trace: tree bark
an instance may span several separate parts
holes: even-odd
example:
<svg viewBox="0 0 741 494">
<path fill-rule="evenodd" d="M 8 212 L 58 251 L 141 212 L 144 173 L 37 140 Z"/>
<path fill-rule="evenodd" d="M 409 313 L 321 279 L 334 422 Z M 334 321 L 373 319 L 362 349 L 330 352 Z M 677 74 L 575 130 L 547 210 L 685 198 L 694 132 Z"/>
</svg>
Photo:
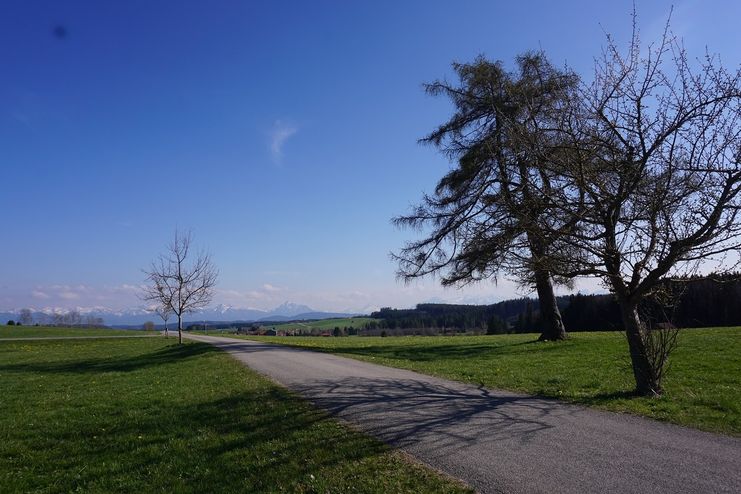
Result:
<svg viewBox="0 0 741 494">
<path fill-rule="evenodd" d="M 629 346 L 632 368 L 636 384 L 636 393 L 642 396 L 655 397 L 660 396 L 662 392 L 661 383 L 659 378 L 649 359 L 646 344 L 646 333 L 647 329 L 640 319 L 636 305 L 628 303 L 620 300 L 621 314 Z"/>
<path fill-rule="evenodd" d="M 567 335 L 557 303 L 550 273 L 544 270 L 537 270 L 535 273 L 536 289 L 538 294 L 540 313 L 543 324 L 539 341 L 549 341 L 562 340 L 566 339 Z"/>
<path fill-rule="evenodd" d="M 182 344 L 182 318 L 180 314 L 178 314 L 178 343 L 181 344 Z"/>
</svg>

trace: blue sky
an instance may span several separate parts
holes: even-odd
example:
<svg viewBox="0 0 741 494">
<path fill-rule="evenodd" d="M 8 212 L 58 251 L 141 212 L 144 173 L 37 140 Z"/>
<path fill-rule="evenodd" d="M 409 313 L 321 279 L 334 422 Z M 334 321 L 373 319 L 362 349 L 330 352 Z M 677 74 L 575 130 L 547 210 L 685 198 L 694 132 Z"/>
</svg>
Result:
<svg viewBox="0 0 741 494">
<path fill-rule="evenodd" d="M 541 48 L 557 63 L 565 62 L 587 77 L 608 31 L 621 43 L 629 38 L 631 1 L 595 2 L 416 2 L 97 2 L 5 0 L 0 7 L 0 175 L 2 179 L 2 239 L 0 243 L 0 308 L 101 306 L 120 308 L 139 304 L 136 296 L 145 268 L 178 229 L 192 229 L 196 243 L 210 250 L 221 274 L 215 303 L 268 309 L 288 299 L 321 310 L 359 310 L 386 305 L 401 307 L 428 300 L 491 302 L 522 294 L 511 282 L 487 283 L 464 290 L 440 289 L 433 279 L 407 286 L 396 281 L 389 255 L 415 234 L 393 228 L 388 219 L 405 212 L 450 166 L 434 149 L 418 145 L 416 141 L 449 116 L 449 102 L 424 95 L 421 83 L 451 76 L 451 61 L 469 61 L 480 54 L 509 63 L 520 52 Z M 672 25 L 692 56 L 702 56 L 706 46 L 730 67 L 739 66 L 741 4 L 729 1 L 676 1 Z M 672 2 L 637 1 L 643 39 L 657 38 Z M 582 290 L 599 289 L 594 282 L 584 282 Z M 55 26 L 64 26 L 65 36 L 54 36 Z"/>
</svg>

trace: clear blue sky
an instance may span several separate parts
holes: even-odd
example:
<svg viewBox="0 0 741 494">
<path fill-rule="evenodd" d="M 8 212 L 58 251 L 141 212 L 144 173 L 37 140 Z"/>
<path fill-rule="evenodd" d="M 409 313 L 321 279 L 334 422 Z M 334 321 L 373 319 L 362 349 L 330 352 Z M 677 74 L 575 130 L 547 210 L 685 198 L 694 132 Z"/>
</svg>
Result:
<svg viewBox="0 0 741 494">
<path fill-rule="evenodd" d="M 451 75 L 451 61 L 469 61 L 479 54 L 509 62 L 522 51 L 542 48 L 556 63 L 566 62 L 587 76 L 608 31 L 624 42 L 630 36 L 631 1 L 595 2 L 395 1 L 337 2 L 106 2 L 5 0 L 0 7 L 0 166 L 2 181 L 2 238 L 0 242 L 0 309 L 53 306 L 66 307 L 101 305 L 116 308 L 139 304 L 134 294 L 143 277 L 140 270 L 163 249 L 177 227 L 194 231 L 196 243 L 209 249 L 221 273 L 216 302 L 242 307 L 270 308 L 287 299 L 323 310 L 356 310 L 384 305 L 407 306 L 426 300 L 495 301 L 515 295 L 512 283 L 486 284 L 464 291 L 439 289 L 433 279 L 406 287 L 395 280 L 389 255 L 414 233 L 395 230 L 388 221 L 428 192 L 450 165 L 432 149 L 418 145 L 416 140 L 446 119 L 451 109 L 447 101 L 425 96 L 420 84 Z M 676 1 L 673 26 L 692 55 L 702 56 L 706 47 L 720 54 L 728 67 L 739 66 L 741 3 L 730 1 Z M 643 39 L 657 38 L 668 14 L 671 1 L 637 1 Z"/>
</svg>

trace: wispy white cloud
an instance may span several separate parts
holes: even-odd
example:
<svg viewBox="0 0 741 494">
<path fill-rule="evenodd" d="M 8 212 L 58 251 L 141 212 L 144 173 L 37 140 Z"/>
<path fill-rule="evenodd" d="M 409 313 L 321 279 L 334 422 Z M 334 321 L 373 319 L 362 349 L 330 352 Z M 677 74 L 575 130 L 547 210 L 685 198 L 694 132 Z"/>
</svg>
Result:
<svg viewBox="0 0 741 494">
<path fill-rule="evenodd" d="M 7 289 L 0 289 L 0 296 L 8 296 L 7 300 L 4 304 L 5 308 L 31 306 L 42 301 L 53 306 L 65 307 L 70 308 L 73 304 L 87 307 L 98 306 L 114 309 L 133 307 L 141 304 L 140 295 L 143 291 L 143 286 L 132 284 L 108 285 L 64 284 L 45 284 L 30 287 L 8 293 Z"/>
<path fill-rule="evenodd" d="M 275 163 L 280 163 L 283 158 L 283 149 L 287 140 L 297 133 L 298 127 L 291 123 L 280 120 L 276 120 L 269 134 L 270 140 L 270 149 L 272 158 Z"/>
<path fill-rule="evenodd" d="M 266 283 L 264 284 L 263 285 L 263 289 L 268 292 L 277 292 L 281 291 L 281 288 L 275 286 L 267 283 Z"/>
<path fill-rule="evenodd" d="M 80 294 L 74 291 L 62 291 L 58 293 L 59 297 L 64 300 L 76 300 L 80 298 Z"/>
</svg>

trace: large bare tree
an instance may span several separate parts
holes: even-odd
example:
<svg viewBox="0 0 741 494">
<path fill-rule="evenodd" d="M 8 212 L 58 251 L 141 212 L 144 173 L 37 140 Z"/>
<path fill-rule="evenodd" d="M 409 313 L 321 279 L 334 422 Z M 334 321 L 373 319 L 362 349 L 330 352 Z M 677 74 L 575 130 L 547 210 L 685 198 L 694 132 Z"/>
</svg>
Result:
<svg viewBox="0 0 741 494">
<path fill-rule="evenodd" d="M 708 55 L 696 62 L 689 59 L 680 41 L 672 36 L 668 27 L 661 39 L 643 51 L 635 30 L 628 52 L 623 55 L 611 40 L 597 62 L 594 83 L 584 89 L 579 107 L 570 112 L 571 123 L 561 129 L 573 138 L 565 159 L 555 165 L 564 180 L 557 185 L 562 206 L 578 221 L 578 228 L 557 238 L 567 249 L 555 248 L 554 253 L 567 253 L 560 266 L 571 266 L 568 276 L 583 275 L 599 277 L 615 296 L 621 308 L 637 390 L 640 395 L 653 396 L 662 394 L 662 380 L 672 340 L 663 331 L 651 328 L 640 307 L 662 290 L 662 279 L 701 272 L 711 260 L 716 270 L 732 269 L 741 247 L 741 72 L 724 70 L 717 57 Z"/>
<path fill-rule="evenodd" d="M 447 96 L 454 105 L 454 116 L 421 141 L 435 146 L 457 164 L 439 182 L 433 194 L 424 196 L 422 202 L 408 214 L 393 219 L 397 225 L 415 228 L 427 232 L 421 239 L 410 242 L 394 256 L 399 264 L 399 276 L 406 280 L 430 274 L 439 274 L 443 285 L 461 285 L 503 275 L 514 277 L 527 287 L 535 287 L 538 295 L 542 324 L 541 339 L 556 340 L 565 338 L 566 334 L 554 293 L 553 259 L 551 253 L 555 233 L 564 228 L 557 210 L 549 209 L 550 180 L 548 168 L 540 165 L 552 150 L 564 148 L 556 143 L 561 134 L 557 131 L 564 109 L 570 107 L 569 100 L 575 97 L 579 79 L 571 71 L 554 67 L 542 53 L 528 53 L 517 58 L 517 71 L 508 73 L 499 62 L 492 62 L 480 56 L 474 63 L 453 65 L 460 81 L 456 85 L 441 80 L 426 86 L 430 94 Z M 564 278 L 554 281 L 569 282 Z"/>
<path fill-rule="evenodd" d="M 181 233 L 176 231 L 174 239 L 167 247 L 166 253 L 159 256 L 145 272 L 147 284 L 143 298 L 161 309 L 169 308 L 164 314 L 171 312 L 176 315 L 178 322 L 178 331 L 179 343 L 182 343 L 182 321 L 183 315 L 207 307 L 211 301 L 218 274 L 209 254 L 203 251 L 196 253 L 191 252 L 192 236 L 191 232 Z"/>
</svg>

